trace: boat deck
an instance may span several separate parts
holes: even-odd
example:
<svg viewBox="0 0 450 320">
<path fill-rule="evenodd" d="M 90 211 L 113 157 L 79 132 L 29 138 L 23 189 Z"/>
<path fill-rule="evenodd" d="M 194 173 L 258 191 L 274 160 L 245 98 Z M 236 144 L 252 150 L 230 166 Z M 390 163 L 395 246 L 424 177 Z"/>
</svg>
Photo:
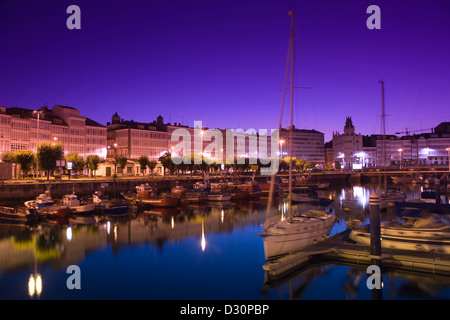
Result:
<svg viewBox="0 0 450 320">
<path fill-rule="evenodd" d="M 366 266 L 373 264 L 375 259 L 380 261 L 381 267 L 395 269 L 450 276 L 450 255 L 430 252 L 426 252 L 383 248 L 381 256 L 371 256 L 369 247 L 353 243 L 347 242 L 349 230 L 343 232 L 316 244 L 302 251 L 299 251 L 267 262 L 262 268 L 267 272 L 268 279 L 277 279 L 308 265 L 318 262 L 335 262 L 348 263 Z"/>
</svg>

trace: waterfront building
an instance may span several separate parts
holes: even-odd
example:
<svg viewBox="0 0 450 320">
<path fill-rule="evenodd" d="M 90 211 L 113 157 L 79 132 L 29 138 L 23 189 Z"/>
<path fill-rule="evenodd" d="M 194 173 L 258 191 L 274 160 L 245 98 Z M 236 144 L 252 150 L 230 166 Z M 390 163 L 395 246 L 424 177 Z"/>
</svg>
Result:
<svg viewBox="0 0 450 320">
<path fill-rule="evenodd" d="M 33 151 L 37 151 L 37 145 L 41 142 L 46 142 L 61 143 L 64 148 L 64 153 L 75 152 L 85 158 L 91 154 L 96 154 L 101 158 L 106 158 L 106 128 L 95 121 L 84 116 L 80 115 L 80 111 L 72 107 L 55 105 L 51 110 L 46 106 L 36 110 L 23 108 L 13 107 L 12 108 L 0 107 L 0 152 L 29 149 Z"/>
<path fill-rule="evenodd" d="M 156 121 L 149 123 L 122 120 L 116 112 L 112 117 L 112 121 L 107 123 L 108 137 L 108 158 L 112 158 L 117 155 L 123 155 L 130 159 L 137 159 L 143 155 L 150 159 L 157 160 L 167 152 L 183 157 L 188 150 L 192 154 L 200 154 L 212 161 L 216 160 L 220 163 L 227 164 L 227 148 L 231 148 L 228 156 L 232 158 L 257 158 L 263 156 L 270 155 L 271 136 L 261 136 L 254 130 L 231 130 L 233 137 L 232 145 L 227 146 L 227 130 L 204 128 L 199 121 L 194 123 L 193 128 L 179 123 L 164 123 L 163 117 L 159 116 Z M 182 141 L 186 143 L 186 151 L 178 146 Z M 259 143 L 264 139 L 266 143 Z M 183 141 L 189 138 L 190 141 Z M 215 141 L 217 135 L 218 141 Z"/>
<path fill-rule="evenodd" d="M 351 117 L 347 117 L 344 128 L 344 133 L 334 132 L 332 140 L 333 142 L 333 149 L 335 164 L 336 169 L 342 169 L 349 170 L 353 169 L 353 166 L 356 165 L 363 164 L 365 158 L 363 153 L 363 139 L 361 134 L 356 134 L 355 129 Z"/>
<path fill-rule="evenodd" d="M 318 166 L 323 166 L 325 162 L 324 133 L 314 130 L 302 129 L 298 129 L 294 127 L 292 133 L 292 156 L 298 159 L 302 159 L 306 161 L 314 163 Z M 281 129 L 280 136 L 280 144 L 282 151 L 282 155 L 283 159 L 287 155 L 289 151 L 290 131 L 290 127 Z"/>
<path fill-rule="evenodd" d="M 334 156 L 333 147 L 333 142 L 332 140 L 324 144 L 325 156 L 325 166 L 329 168 L 334 168 L 335 166 Z"/>
<path fill-rule="evenodd" d="M 168 143 L 167 126 L 163 123 L 163 119 L 160 115 L 156 122 L 149 123 L 124 120 L 116 113 L 113 115 L 111 123 L 107 122 L 107 158 L 113 158 L 118 155 L 124 156 L 130 159 L 137 159 L 142 155 L 146 156 L 151 160 L 157 160 L 168 151 Z"/>
<path fill-rule="evenodd" d="M 404 167 L 416 165 L 423 166 L 446 166 L 449 162 L 449 157 L 450 139 L 450 132 L 445 122 L 439 125 L 430 133 L 424 133 L 399 137 L 395 136 L 388 136 L 386 140 L 386 166 L 400 166 Z M 382 140 L 377 140 L 377 145 L 378 161 L 382 164 Z"/>
</svg>

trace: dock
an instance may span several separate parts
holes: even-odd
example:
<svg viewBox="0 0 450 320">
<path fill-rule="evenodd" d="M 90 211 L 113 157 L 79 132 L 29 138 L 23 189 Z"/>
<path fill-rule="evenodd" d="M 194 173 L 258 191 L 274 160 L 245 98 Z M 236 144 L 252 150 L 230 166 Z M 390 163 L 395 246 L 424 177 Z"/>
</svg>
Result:
<svg viewBox="0 0 450 320">
<path fill-rule="evenodd" d="M 437 253 L 383 248 L 381 256 L 374 256 L 370 254 L 370 247 L 352 243 L 346 241 L 351 230 L 346 230 L 312 246 L 304 250 L 289 254 L 274 260 L 270 261 L 263 265 L 263 268 L 266 272 L 269 280 L 276 280 L 295 272 L 306 266 L 324 262 L 337 263 L 349 263 L 364 266 L 368 266 L 372 264 L 374 259 L 379 260 L 381 268 L 386 269 L 402 270 L 439 275 L 450 276 L 450 255 Z"/>
</svg>

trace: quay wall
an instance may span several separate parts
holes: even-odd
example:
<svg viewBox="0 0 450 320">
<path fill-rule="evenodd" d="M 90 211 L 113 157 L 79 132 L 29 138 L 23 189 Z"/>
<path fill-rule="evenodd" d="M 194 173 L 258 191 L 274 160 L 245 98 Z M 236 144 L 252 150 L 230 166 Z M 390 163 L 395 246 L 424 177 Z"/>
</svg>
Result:
<svg viewBox="0 0 450 320">
<path fill-rule="evenodd" d="M 73 192 L 80 196 L 84 196 L 89 195 L 96 191 L 101 191 L 112 196 L 116 196 L 123 192 L 134 190 L 136 186 L 148 182 L 148 178 L 142 177 L 141 179 L 136 177 L 132 179 L 128 178 L 122 179 L 103 179 L 99 178 L 90 180 L 78 180 L 76 179 L 68 181 L 51 180 L 47 181 L 43 180 L 37 180 L 19 181 L 4 183 L 0 183 L 0 204 L 17 200 L 27 200 L 34 199 L 36 196 L 49 190 L 54 198 L 62 197 L 65 194 L 69 194 Z M 155 177 L 153 181 L 158 189 L 162 191 L 168 191 L 177 184 L 190 189 L 194 183 L 203 181 L 203 177 L 194 177 L 184 176 L 182 177 L 171 177 L 167 178 L 161 177 Z M 310 175 L 310 182 L 315 183 L 329 181 L 331 186 L 340 186 L 348 182 L 350 178 L 349 174 L 323 174 L 319 175 Z M 270 182 L 270 176 L 256 176 L 255 181 L 262 183 Z M 226 179 L 231 182 L 231 177 L 210 177 L 209 182 L 219 182 Z M 244 177 L 240 176 L 240 182 L 251 180 L 251 176 Z M 281 177 L 287 177 L 287 175 L 281 175 Z"/>
</svg>

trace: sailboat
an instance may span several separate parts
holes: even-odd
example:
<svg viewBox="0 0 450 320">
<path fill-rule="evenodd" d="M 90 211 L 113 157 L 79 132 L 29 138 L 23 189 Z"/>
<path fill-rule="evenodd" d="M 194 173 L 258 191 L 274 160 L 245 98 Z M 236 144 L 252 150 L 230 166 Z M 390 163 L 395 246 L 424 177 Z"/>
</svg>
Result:
<svg viewBox="0 0 450 320">
<path fill-rule="evenodd" d="M 383 141 L 382 147 L 383 161 L 383 168 L 384 188 L 380 195 L 380 201 L 381 209 L 384 209 L 392 205 L 396 202 L 402 202 L 406 201 L 406 195 L 402 192 L 398 190 L 388 190 L 387 186 L 386 165 L 386 143 L 385 120 L 385 102 L 384 85 L 384 81 L 378 81 L 381 85 L 382 107 L 382 116 L 381 114 Z"/>
<path fill-rule="evenodd" d="M 284 219 L 279 216 L 267 218 L 265 223 L 263 233 L 259 235 L 264 238 L 264 248 L 266 260 L 269 260 L 297 251 L 301 250 L 317 242 L 327 238 L 331 229 L 335 222 L 335 215 L 324 210 L 309 210 L 301 215 L 293 216 L 292 209 L 293 192 L 292 187 L 292 158 L 290 156 L 289 171 L 288 219 Z M 288 65 L 290 60 L 290 112 L 291 120 L 289 143 L 289 154 L 292 155 L 293 109 L 293 64 L 294 42 L 294 10 L 288 11 L 291 16 L 291 32 L 288 55 Z M 269 215 L 275 181 L 275 176 L 272 176 L 267 213 Z M 281 128 L 281 115 L 279 128 Z"/>
</svg>

